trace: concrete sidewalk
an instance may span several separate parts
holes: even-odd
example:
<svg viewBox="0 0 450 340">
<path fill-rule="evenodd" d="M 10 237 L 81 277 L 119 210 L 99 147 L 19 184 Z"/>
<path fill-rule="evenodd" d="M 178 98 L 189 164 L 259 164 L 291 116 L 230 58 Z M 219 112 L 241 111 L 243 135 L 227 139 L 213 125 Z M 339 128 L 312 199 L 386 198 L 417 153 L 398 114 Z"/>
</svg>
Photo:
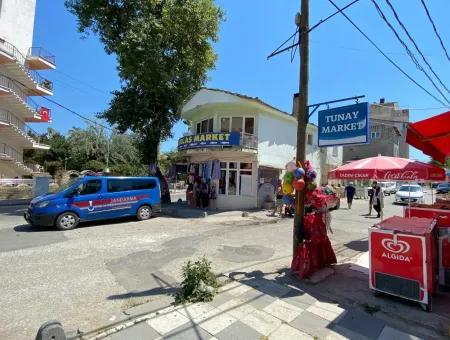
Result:
<svg viewBox="0 0 450 340">
<path fill-rule="evenodd" d="M 172 305 L 155 311 L 155 307 L 162 304 L 160 300 L 129 309 L 126 313 L 130 318 L 112 328 L 83 339 L 134 340 L 149 339 L 193 340 L 204 339 L 234 340 L 267 339 L 273 340 L 304 339 L 415 339 L 423 338 L 438 339 L 442 337 L 423 333 L 418 337 L 396 328 L 391 322 L 379 318 L 356 306 L 337 303 L 324 296 L 310 294 L 296 285 L 296 279 L 285 273 L 271 273 L 267 275 L 259 271 L 241 273 L 228 273 L 229 277 L 236 278 L 222 287 L 219 294 L 210 303 L 198 303 L 178 306 Z"/>
</svg>

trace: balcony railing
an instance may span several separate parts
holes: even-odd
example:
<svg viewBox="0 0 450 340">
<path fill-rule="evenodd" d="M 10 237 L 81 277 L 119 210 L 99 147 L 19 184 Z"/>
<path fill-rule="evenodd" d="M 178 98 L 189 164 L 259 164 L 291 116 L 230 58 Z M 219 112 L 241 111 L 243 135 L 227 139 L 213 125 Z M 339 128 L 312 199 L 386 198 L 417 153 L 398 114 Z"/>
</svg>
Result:
<svg viewBox="0 0 450 340">
<path fill-rule="evenodd" d="M 39 111 L 39 105 L 34 101 L 21 89 L 19 85 L 8 77 L 5 76 L 0 74 L 0 86 L 2 86 L 8 89 L 14 93 L 17 96 L 33 110 L 37 112 Z"/>
<path fill-rule="evenodd" d="M 0 50 L 6 53 L 18 61 L 23 67 L 25 71 L 32 79 L 42 87 L 47 89 L 51 92 L 53 89 L 53 83 L 49 80 L 41 76 L 38 72 L 31 70 L 26 67 L 26 58 L 15 46 L 8 42 L 0 38 Z"/>
<path fill-rule="evenodd" d="M 0 155 L 5 155 L 13 159 L 14 161 L 22 163 L 23 161 L 23 154 L 19 152 L 10 146 L 4 143 L 0 143 Z"/>
<path fill-rule="evenodd" d="M 45 60 L 53 65 L 56 65 L 56 60 L 55 56 L 50 53 L 44 49 L 40 47 L 31 47 L 28 52 L 28 56 L 34 56 L 39 57 Z"/>
<path fill-rule="evenodd" d="M 27 137 L 32 139 L 34 143 L 40 144 L 40 135 L 19 118 L 15 116 L 15 115 L 8 111 L 3 109 L 0 109 L 0 122 L 3 122 L 14 126 L 22 132 Z"/>
<path fill-rule="evenodd" d="M 252 134 L 240 132 L 240 142 L 242 147 L 252 149 L 257 149 L 258 147 L 258 137 Z"/>
</svg>

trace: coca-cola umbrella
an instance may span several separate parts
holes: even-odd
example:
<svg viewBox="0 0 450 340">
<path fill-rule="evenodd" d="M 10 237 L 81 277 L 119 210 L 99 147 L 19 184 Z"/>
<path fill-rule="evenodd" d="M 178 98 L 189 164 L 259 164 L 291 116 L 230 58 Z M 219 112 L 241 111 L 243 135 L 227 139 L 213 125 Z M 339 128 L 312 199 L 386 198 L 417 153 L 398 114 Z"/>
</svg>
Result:
<svg viewBox="0 0 450 340">
<path fill-rule="evenodd" d="M 444 169 L 418 161 L 398 157 L 379 156 L 353 161 L 329 171 L 328 175 L 329 179 L 354 179 L 367 180 L 371 179 L 382 180 L 392 180 L 405 181 L 428 180 L 439 181 L 445 179 L 445 173 Z"/>
<path fill-rule="evenodd" d="M 436 160 L 442 163 L 445 163 L 447 157 L 450 157 L 450 111 L 438 115 L 415 123 L 409 124 L 407 131 L 406 142 L 416 148 L 422 151 Z"/>
</svg>

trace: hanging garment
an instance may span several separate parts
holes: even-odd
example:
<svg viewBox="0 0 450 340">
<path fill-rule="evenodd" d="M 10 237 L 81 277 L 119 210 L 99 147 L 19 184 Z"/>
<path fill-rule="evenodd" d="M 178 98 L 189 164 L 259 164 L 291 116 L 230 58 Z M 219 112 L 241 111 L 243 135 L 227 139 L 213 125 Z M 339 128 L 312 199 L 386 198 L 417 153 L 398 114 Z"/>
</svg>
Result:
<svg viewBox="0 0 450 340">
<path fill-rule="evenodd" d="M 211 175 L 212 180 L 219 180 L 220 178 L 220 162 L 219 160 L 215 160 L 214 159 L 213 164 L 212 177 Z"/>
</svg>

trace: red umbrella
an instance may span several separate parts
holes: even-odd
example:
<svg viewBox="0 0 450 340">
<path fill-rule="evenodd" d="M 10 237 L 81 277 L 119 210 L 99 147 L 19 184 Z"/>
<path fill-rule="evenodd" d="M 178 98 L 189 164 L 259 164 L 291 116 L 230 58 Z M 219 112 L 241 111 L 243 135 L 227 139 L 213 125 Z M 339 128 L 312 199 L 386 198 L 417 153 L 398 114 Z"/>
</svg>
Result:
<svg viewBox="0 0 450 340">
<path fill-rule="evenodd" d="M 419 180 L 445 180 L 445 172 L 443 169 L 421 162 L 403 158 L 382 156 L 377 156 L 350 162 L 333 170 L 328 173 L 329 179 L 368 179 L 391 180 L 402 180 L 406 181 Z"/>
<path fill-rule="evenodd" d="M 450 111 L 438 115 L 415 123 L 409 124 L 407 131 L 406 142 L 416 148 L 422 151 L 436 160 L 442 163 L 445 163 L 446 158 L 450 156 Z"/>
</svg>

